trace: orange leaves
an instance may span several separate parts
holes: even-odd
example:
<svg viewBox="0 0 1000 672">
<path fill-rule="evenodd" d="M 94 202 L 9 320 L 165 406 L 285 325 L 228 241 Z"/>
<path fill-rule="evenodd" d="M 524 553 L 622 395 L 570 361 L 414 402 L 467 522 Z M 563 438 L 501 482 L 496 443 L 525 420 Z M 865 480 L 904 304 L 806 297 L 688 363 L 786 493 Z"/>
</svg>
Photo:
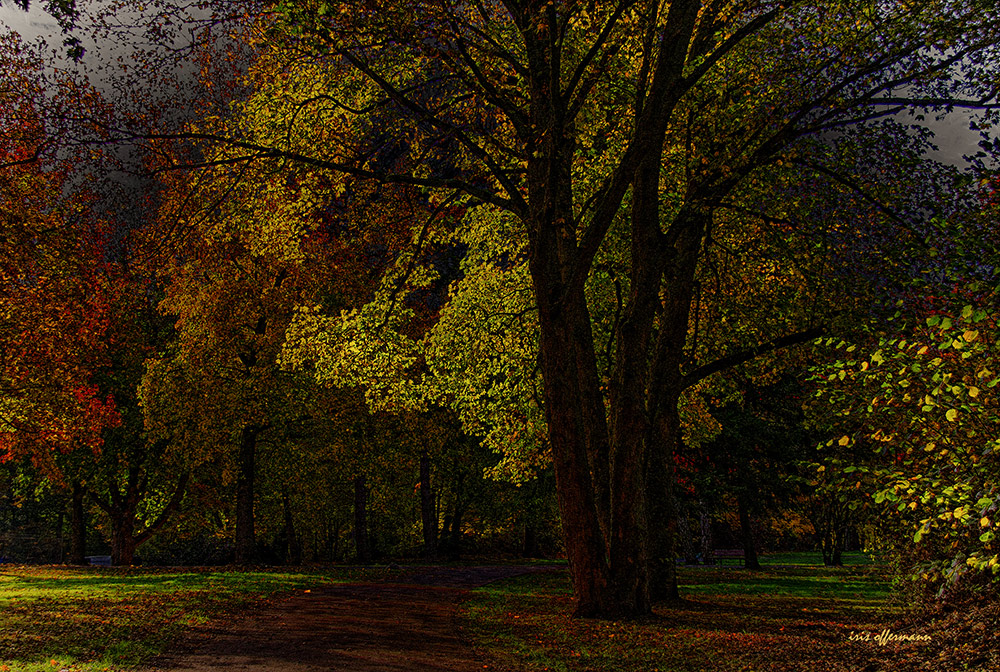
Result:
<svg viewBox="0 0 1000 672">
<path fill-rule="evenodd" d="M 42 124 L 35 109 L 30 86 L 17 86 L 0 92 L 0 433 L 0 460 L 23 454 L 48 463 L 51 450 L 65 451 L 80 446 L 100 448 L 102 429 L 120 422 L 113 399 L 101 397 L 93 377 L 106 360 L 109 294 L 113 290 L 106 277 L 105 226 L 86 210 L 92 197 L 79 189 L 67 189 L 70 165 L 45 165 L 33 160 L 44 140 Z M 30 68 L 11 75 L 32 82 Z M 11 44 L 3 43 L 0 58 L 12 56 Z"/>
</svg>

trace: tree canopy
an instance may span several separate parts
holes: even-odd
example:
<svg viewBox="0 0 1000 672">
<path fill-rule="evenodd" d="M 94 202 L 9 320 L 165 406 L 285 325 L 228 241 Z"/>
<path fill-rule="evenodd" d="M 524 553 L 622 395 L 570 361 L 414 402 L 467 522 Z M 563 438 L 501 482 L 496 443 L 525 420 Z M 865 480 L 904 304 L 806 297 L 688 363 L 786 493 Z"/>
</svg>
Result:
<svg viewBox="0 0 1000 672">
<path fill-rule="evenodd" d="M 932 136 L 912 125 L 921 117 L 967 108 L 987 135 L 998 105 L 995 70 L 1000 20 L 982 0 L 901 1 L 709 0 L 514 1 L 487 3 L 283 0 L 273 5 L 205 4 L 213 19 L 235 20 L 232 37 L 205 44 L 190 84 L 200 103 L 181 113 L 158 91 L 142 112 L 123 96 L 100 105 L 73 87 L 90 108 L 44 99 L 61 142 L 34 142 L 31 160 L 55 160 L 64 150 L 128 143 L 142 147 L 144 168 L 158 180 L 152 226 L 136 225 L 129 261 L 154 277 L 147 299 L 176 320 L 173 338 L 146 361 L 141 398 L 147 416 L 142 440 L 207 450 L 225 440 L 238 447 L 236 533 L 239 558 L 252 552 L 253 487 L 255 449 L 269 431 L 314 456 L 296 436 L 303 425 L 316 432 L 315 408 L 364 395 L 371 418 L 414 417 L 448 406 L 464 429 L 503 457 L 490 473 L 520 482 L 552 468 L 580 616 L 642 616 L 655 601 L 676 597 L 677 493 L 694 450 L 725 451 L 719 408 L 742 404 L 751 384 L 771 384 L 807 356 L 787 354 L 817 337 L 922 342 L 970 344 L 955 358 L 940 356 L 940 367 L 969 365 L 992 340 L 950 333 L 965 309 L 935 333 L 887 335 L 887 306 L 909 300 L 913 277 L 943 272 L 927 259 L 968 260 L 960 246 L 973 234 L 940 221 L 970 222 L 978 207 L 974 177 L 928 159 Z M 851 358 L 834 378 L 861 386 L 890 384 Z M 358 529 L 372 483 L 360 462 L 354 477 Z M 907 414 L 891 421 L 920 436 L 947 426 Z M 150 62 L 123 66 L 124 78 L 161 77 Z M 977 403 L 963 387 L 945 414 Z M 420 488 L 427 488 L 427 463 L 420 463 Z M 11 149 L 5 171 L 21 166 Z M 729 433 L 743 421 L 733 409 Z"/>
</svg>

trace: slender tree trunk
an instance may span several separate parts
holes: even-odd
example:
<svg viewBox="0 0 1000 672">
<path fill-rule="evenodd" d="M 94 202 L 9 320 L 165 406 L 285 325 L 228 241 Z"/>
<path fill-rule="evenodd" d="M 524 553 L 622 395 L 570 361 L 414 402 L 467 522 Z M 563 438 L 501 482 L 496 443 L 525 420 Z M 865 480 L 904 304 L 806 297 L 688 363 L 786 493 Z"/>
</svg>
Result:
<svg viewBox="0 0 1000 672">
<path fill-rule="evenodd" d="M 524 532 L 522 548 L 522 557 L 527 558 L 537 558 L 541 557 L 536 530 L 535 526 L 528 521 L 524 527 Z"/>
<path fill-rule="evenodd" d="M 461 550 L 463 517 L 466 506 L 457 504 L 452 519 L 452 524 L 450 534 L 450 539 L 451 545 L 456 556 L 458 555 Z"/>
<path fill-rule="evenodd" d="M 842 556 L 842 552 L 844 545 L 845 516 L 843 506 L 838 501 L 833 508 L 834 514 L 831 527 L 831 562 L 832 566 L 838 567 L 843 565 Z"/>
<path fill-rule="evenodd" d="M 236 503 L 235 558 L 235 564 L 251 564 L 255 559 L 256 544 L 254 516 L 254 491 L 256 446 L 259 429 L 255 427 L 244 427 L 241 431 L 238 458 L 238 469 Z"/>
<path fill-rule="evenodd" d="M 357 560 L 362 563 L 367 563 L 371 561 L 371 553 L 368 530 L 367 509 L 368 489 L 365 475 L 359 475 L 354 478 L 354 537 Z"/>
<path fill-rule="evenodd" d="M 86 490 L 82 483 L 73 480 L 72 487 L 70 525 L 70 548 L 69 563 L 75 565 L 86 565 L 86 523 L 84 501 Z"/>
<path fill-rule="evenodd" d="M 703 564 L 709 564 L 713 558 L 712 553 L 714 548 L 714 544 L 712 530 L 712 519 L 705 511 L 703 503 L 699 502 L 700 511 L 699 512 L 699 520 L 701 533 L 700 544 L 700 551 Z"/>
<path fill-rule="evenodd" d="M 425 451 L 421 454 L 419 467 L 421 515 L 424 545 L 424 556 L 434 556 L 437 552 L 437 542 L 438 522 L 435 508 L 434 495 L 431 484 L 431 462 L 429 454 Z"/>
<path fill-rule="evenodd" d="M 286 563 L 293 565 L 300 565 L 302 562 L 302 550 L 297 537 L 290 501 L 287 489 L 283 489 L 282 494 L 282 502 L 285 527 L 286 547 Z"/>
<path fill-rule="evenodd" d="M 338 520 L 332 531 L 332 539 L 329 543 L 331 556 L 330 558 L 333 562 L 337 562 L 340 557 L 340 545 L 341 521 Z"/>
<path fill-rule="evenodd" d="M 58 537 L 57 541 L 58 545 L 59 553 L 57 560 L 58 564 L 65 564 L 66 560 L 65 537 L 65 510 L 59 510 L 57 515 L 56 528 L 58 531 Z"/>
<path fill-rule="evenodd" d="M 686 565 L 692 565 L 697 564 L 697 547 L 694 536 L 691 529 L 688 517 L 685 513 L 679 513 L 677 520 L 677 526 L 680 542 L 683 549 L 684 561 Z"/>
<path fill-rule="evenodd" d="M 747 569 L 761 569 L 757 553 L 748 506 L 743 496 L 737 497 L 738 513 L 740 522 L 742 543 L 744 551 L 744 564 Z"/>
<path fill-rule="evenodd" d="M 841 546 L 842 540 L 841 536 L 842 518 L 840 508 L 836 502 L 822 502 L 820 506 L 819 515 L 817 516 L 818 522 L 813 522 L 820 537 L 823 560 L 825 566 L 842 566 Z"/>
</svg>

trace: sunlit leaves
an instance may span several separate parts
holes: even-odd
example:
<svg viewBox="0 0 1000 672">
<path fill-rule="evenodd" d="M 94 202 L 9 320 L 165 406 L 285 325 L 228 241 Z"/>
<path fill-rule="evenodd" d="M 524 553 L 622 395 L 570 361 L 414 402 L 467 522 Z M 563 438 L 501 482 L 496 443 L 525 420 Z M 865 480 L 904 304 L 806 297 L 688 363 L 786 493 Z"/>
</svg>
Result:
<svg viewBox="0 0 1000 672">
<path fill-rule="evenodd" d="M 970 570 L 994 575 L 998 550 L 991 531 L 991 517 L 1000 502 L 1000 483 L 995 476 L 1000 447 L 998 404 L 992 389 L 980 387 L 997 366 L 996 311 L 969 304 L 953 312 L 940 310 L 929 316 L 905 339 L 884 338 L 870 359 L 872 367 L 860 367 L 858 360 L 841 361 L 832 367 L 838 375 L 820 390 L 819 412 L 833 412 L 841 418 L 836 424 L 854 427 L 869 445 L 883 456 L 884 465 L 872 472 L 876 479 L 872 493 L 874 503 L 884 505 L 910 529 L 914 543 L 930 545 L 933 562 L 920 568 L 920 573 L 954 581 Z M 856 403 L 858 396 L 868 402 Z"/>
</svg>

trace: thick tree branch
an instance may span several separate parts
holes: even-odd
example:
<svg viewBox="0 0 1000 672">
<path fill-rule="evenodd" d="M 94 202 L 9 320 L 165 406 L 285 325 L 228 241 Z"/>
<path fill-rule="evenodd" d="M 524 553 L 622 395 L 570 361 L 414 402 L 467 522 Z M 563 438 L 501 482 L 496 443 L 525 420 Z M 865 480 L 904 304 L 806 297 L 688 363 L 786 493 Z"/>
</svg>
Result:
<svg viewBox="0 0 1000 672">
<path fill-rule="evenodd" d="M 186 471 L 180 478 L 176 488 L 171 498 L 159 515 L 154 521 L 135 537 L 135 542 L 137 546 L 146 541 L 156 533 L 167 521 L 170 515 L 179 508 L 182 499 L 184 495 L 190 474 Z"/>
<path fill-rule="evenodd" d="M 820 337 L 826 333 L 826 327 L 817 327 L 777 338 L 755 347 L 737 352 L 697 368 L 693 371 L 683 376 L 682 385 L 684 389 L 688 388 L 711 375 L 750 361 L 758 357 L 783 348 L 801 344 Z"/>
<path fill-rule="evenodd" d="M 114 508 L 109 500 L 98 496 L 92 489 L 88 489 L 87 494 L 91 501 L 93 502 L 103 511 L 109 516 L 113 516 Z"/>
<path fill-rule="evenodd" d="M 658 56 L 649 93 L 642 105 L 642 112 L 636 120 L 635 131 L 618 165 L 601 187 L 590 222 L 581 237 L 578 256 L 566 291 L 571 291 L 585 282 L 596 254 L 620 208 L 622 200 L 632 182 L 636 170 L 648 153 L 661 147 L 669 119 L 683 92 L 675 85 L 682 80 L 688 45 L 695 29 L 700 0 L 676 0 L 671 4 L 666 20 L 666 27 L 661 34 Z"/>
<path fill-rule="evenodd" d="M 326 160 L 292 151 L 268 147 L 216 134 L 199 132 L 182 132 L 158 134 L 131 134 L 129 139 L 142 140 L 199 140 L 251 151 L 255 154 L 234 159 L 223 159 L 194 163 L 179 163 L 159 169 L 160 171 L 210 167 L 214 165 L 224 165 L 242 160 L 281 159 L 314 167 L 331 170 L 356 177 L 385 183 L 449 189 L 465 193 L 480 201 L 493 204 L 505 210 L 520 214 L 519 205 L 489 190 L 477 187 L 464 180 L 451 178 L 422 178 L 410 175 L 363 169 L 348 163 Z"/>
<path fill-rule="evenodd" d="M 508 204 L 506 208 L 522 215 L 527 212 L 527 206 L 517 186 L 506 176 L 505 172 L 489 155 L 484 148 L 475 142 L 456 126 L 438 117 L 432 112 L 401 92 L 360 58 L 347 50 L 342 50 L 341 55 L 402 107 L 419 116 L 419 119 L 440 130 L 450 133 L 473 155 L 481 161 L 508 194 L 509 199 L 498 199 Z M 494 193 L 489 202 L 494 202 L 498 198 Z"/>
<path fill-rule="evenodd" d="M 594 60 L 604 47 L 627 7 L 630 7 L 633 3 L 620 0 L 599 34 L 584 56 L 578 64 L 570 78 L 565 91 L 566 99 L 572 101 L 569 107 L 571 111 L 569 117 L 573 119 L 583 106 L 586 98 L 598 80 L 598 77 L 589 77 L 585 81 L 584 77 Z M 602 70 L 607 57 L 607 50 L 598 71 Z M 586 82 L 577 95 L 576 90 L 582 81 Z"/>
<path fill-rule="evenodd" d="M 514 126 L 519 135 L 524 135 L 530 125 L 526 112 L 518 107 L 514 101 L 502 93 L 488 77 L 473 57 L 464 40 L 458 39 L 455 45 L 462 59 L 472 76 L 472 82 L 481 90 L 488 100 L 502 110 Z M 462 31 L 453 23 L 453 29 L 456 34 L 460 35 Z"/>
<path fill-rule="evenodd" d="M 753 35 L 768 25 L 796 2 L 791 2 L 786 6 L 779 6 L 755 18 L 742 26 L 705 58 L 703 62 L 684 79 L 684 88 L 688 89 L 694 86 L 709 70 L 747 38 Z"/>
<path fill-rule="evenodd" d="M 910 223 L 897 212 L 870 194 L 859 184 L 850 178 L 839 173 L 830 168 L 811 162 L 799 159 L 793 159 L 792 163 L 803 166 L 826 176 L 846 187 L 872 205 L 880 212 L 894 221 L 909 228 Z"/>
</svg>

